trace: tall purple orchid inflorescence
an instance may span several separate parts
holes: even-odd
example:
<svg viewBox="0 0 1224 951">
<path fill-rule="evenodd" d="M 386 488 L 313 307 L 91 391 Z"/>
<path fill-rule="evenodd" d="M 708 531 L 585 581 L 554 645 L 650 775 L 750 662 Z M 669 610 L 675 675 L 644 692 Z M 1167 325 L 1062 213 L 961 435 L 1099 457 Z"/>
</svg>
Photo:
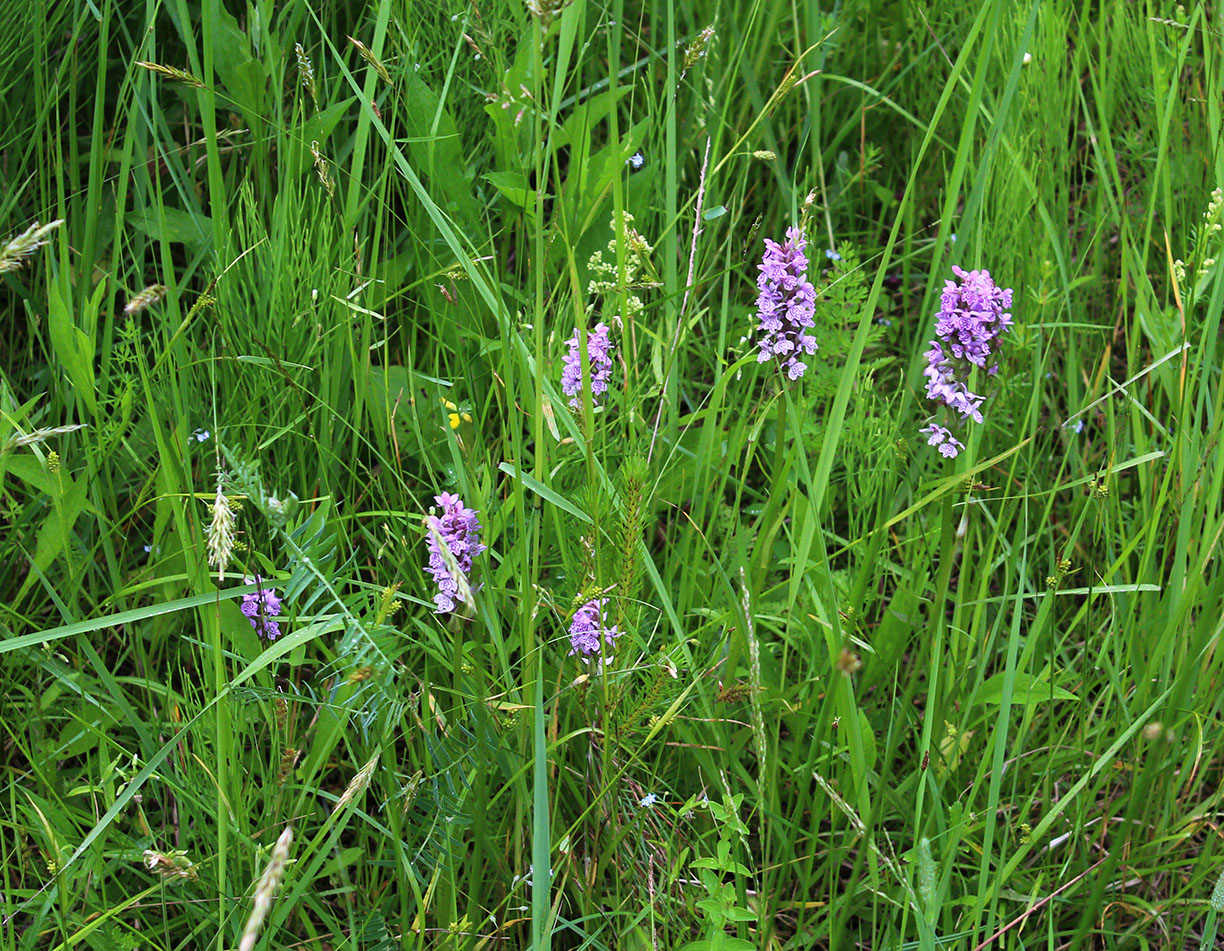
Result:
<svg viewBox="0 0 1224 951">
<path fill-rule="evenodd" d="M 603 626 L 603 608 L 608 602 L 609 598 L 599 598 L 588 601 L 576 611 L 570 626 L 571 655 L 580 654 L 586 659 L 601 652 L 601 635 L 605 644 L 610 648 L 622 633 L 616 625 L 607 628 Z"/>
<path fill-rule="evenodd" d="M 243 595 L 240 609 L 258 635 L 270 641 L 280 637 L 281 631 L 278 622 L 272 619 L 281 613 L 282 599 L 276 595 L 274 589 L 262 587 L 256 592 Z M 255 579 L 246 578 L 246 583 L 253 583 Z"/>
<path fill-rule="evenodd" d="M 473 558 L 488 549 L 479 541 L 480 523 L 475 510 L 466 507 L 458 496 L 452 493 L 443 492 L 434 499 L 442 508 L 442 514 L 427 516 L 429 561 L 426 569 L 440 589 L 434 596 L 437 613 L 453 612 L 457 601 L 465 600 Z"/>
<path fill-rule="evenodd" d="M 609 339 L 609 327 L 600 321 L 587 334 L 587 353 L 590 369 L 591 391 L 593 401 L 607 390 L 612 368 L 611 352 L 613 347 Z M 579 331 L 575 328 L 573 335 L 567 342 L 568 352 L 565 356 L 561 382 L 563 393 L 572 398 L 568 401 L 573 409 L 578 410 L 582 405 L 581 393 L 582 381 L 581 353 L 578 335 Z"/>
<path fill-rule="evenodd" d="M 947 280 L 941 299 L 941 308 L 937 316 L 936 333 L 940 339 L 931 341 L 926 356 L 927 398 L 943 403 L 958 414 L 961 421 L 984 422 L 981 408 L 986 398 L 968 389 L 973 369 L 983 370 L 988 377 L 997 374 L 999 364 L 993 359 L 998 337 L 1012 327 L 1012 317 L 1008 311 L 1012 304 L 1013 290 L 998 287 L 987 270 L 966 271 L 953 265 L 953 273 L 961 282 Z M 928 444 L 937 448 L 946 458 L 955 458 L 965 446 L 947 428 L 933 422 L 919 431 L 928 436 Z"/>
<path fill-rule="evenodd" d="M 759 321 L 760 349 L 757 362 L 764 363 L 776 357 L 790 380 L 803 377 L 807 365 L 800 358 L 802 354 L 813 355 L 817 349 L 816 339 L 807 331 L 814 326 L 815 289 L 806 276 L 808 261 L 805 254 L 806 242 L 802 228 L 794 225 L 787 230 L 785 242 L 781 244 L 765 238 L 766 249 L 759 268 L 757 308 Z"/>
</svg>

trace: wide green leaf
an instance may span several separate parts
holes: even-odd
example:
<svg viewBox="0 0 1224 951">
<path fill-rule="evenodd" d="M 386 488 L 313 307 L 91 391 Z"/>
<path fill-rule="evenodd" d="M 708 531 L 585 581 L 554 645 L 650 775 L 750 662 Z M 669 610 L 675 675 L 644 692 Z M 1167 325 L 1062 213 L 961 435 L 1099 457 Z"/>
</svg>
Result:
<svg viewBox="0 0 1224 951">
<path fill-rule="evenodd" d="M 1078 701 L 1078 697 L 1066 689 L 1038 676 L 1026 673 L 1016 673 L 1012 679 L 1011 705 L 1029 705 L 1058 700 Z M 1007 680 L 1006 673 L 999 673 L 986 680 L 979 690 L 976 698 L 978 702 L 986 704 L 1001 704 Z"/>
</svg>

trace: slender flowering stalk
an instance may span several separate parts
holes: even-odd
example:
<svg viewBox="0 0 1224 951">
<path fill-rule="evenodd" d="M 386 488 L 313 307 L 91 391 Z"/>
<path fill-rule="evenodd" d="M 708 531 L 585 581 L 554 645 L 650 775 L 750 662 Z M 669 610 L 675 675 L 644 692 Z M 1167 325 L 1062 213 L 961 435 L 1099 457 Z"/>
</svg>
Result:
<svg viewBox="0 0 1224 951">
<path fill-rule="evenodd" d="M 611 354 L 613 347 L 609 339 L 609 327 L 601 321 L 587 334 L 587 354 L 589 362 L 592 401 L 607 390 L 612 368 Z M 576 327 L 573 335 L 567 343 L 570 351 L 565 355 L 561 383 L 563 393 L 572 398 L 568 401 L 573 409 L 578 410 L 582 405 L 581 397 L 582 377 L 581 354 L 578 335 L 579 331 Z"/>
<path fill-rule="evenodd" d="M 760 349 L 757 362 L 764 363 L 776 357 L 791 381 L 803 376 L 807 366 L 800 358 L 802 354 L 813 355 L 817 349 L 816 339 L 807 331 L 814 326 L 815 289 L 806 276 L 808 261 L 805 254 L 806 240 L 800 227 L 791 225 L 786 234 L 786 241 L 781 244 L 765 238 L 766 249 L 759 268 L 757 308 L 759 321 Z"/>
<path fill-rule="evenodd" d="M 608 602 L 609 598 L 601 598 L 588 601 L 575 612 L 570 628 L 571 649 L 568 655 L 583 654 L 585 659 L 601 653 L 601 639 L 610 648 L 614 646 L 615 639 L 622 634 L 617 625 L 604 627 L 604 607 Z"/>
<path fill-rule="evenodd" d="M 488 549 L 479 540 L 480 524 L 477 511 L 466 507 L 457 495 L 444 492 L 434 498 L 443 511 L 440 516 L 431 515 L 427 517 L 429 560 L 426 570 L 430 573 L 439 589 L 434 598 L 437 613 L 454 612 L 457 601 L 470 601 L 470 589 L 468 581 L 474 557 Z"/>
<path fill-rule="evenodd" d="M 286 826 L 273 848 L 269 862 L 257 884 L 251 913 L 247 921 L 238 947 L 240 951 L 253 951 L 260 930 L 271 907 L 272 900 L 280 885 L 288 859 L 293 837 L 292 826 Z"/>
<path fill-rule="evenodd" d="M 994 376 L 999 369 L 994 354 L 999 336 L 1011 329 L 1012 290 L 999 287 L 986 270 L 968 271 L 953 265 L 953 273 L 960 281 L 946 281 L 936 325 L 936 334 L 941 339 L 931 341 L 926 356 L 927 398 L 943 403 L 958 414 L 961 421 L 983 422 L 982 406 L 986 397 L 970 390 L 969 383 L 975 369 L 984 370 L 987 377 Z M 919 431 L 928 436 L 928 443 L 948 458 L 955 458 L 965 446 L 946 428 L 933 422 Z"/>
<path fill-rule="evenodd" d="M 754 742 L 760 767 L 759 782 L 765 782 L 766 768 L 768 764 L 769 748 L 760 695 L 764 689 L 761 666 L 759 641 L 755 634 L 753 613 L 749 589 L 744 568 L 740 567 L 740 577 L 742 594 L 741 603 L 746 623 L 745 631 L 749 656 L 749 670 L 752 689 L 750 693 L 750 710 Z"/>
<path fill-rule="evenodd" d="M 271 619 L 281 613 L 282 601 L 271 588 L 261 588 L 256 592 L 244 595 L 240 609 L 260 636 L 270 641 L 280 637 L 281 631 L 278 622 Z M 252 583 L 254 579 L 246 579 L 248 583 Z"/>
</svg>

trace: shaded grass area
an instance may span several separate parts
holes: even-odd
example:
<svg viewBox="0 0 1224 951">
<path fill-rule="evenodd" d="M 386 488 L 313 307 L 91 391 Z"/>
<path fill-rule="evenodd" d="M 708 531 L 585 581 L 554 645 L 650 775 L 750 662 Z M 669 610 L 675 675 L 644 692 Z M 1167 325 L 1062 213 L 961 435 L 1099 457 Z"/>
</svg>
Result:
<svg viewBox="0 0 1224 951">
<path fill-rule="evenodd" d="M 255 907 L 268 907 L 259 942 L 295 947 L 912 948 L 1213 946 L 1220 768 L 1221 492 L 1220 216 L 1220 33 L 1210 10 L 1115 4 L 665 4 L 540 7 L 253 2 L 15 6 L 0 42 L 0 216 L 8 236 L 62 218 L 46 244 L 0 276 L 0 535 L 1 947 L 236 947 Z M 951 265 L 986 268 L 1016 296 L 996 387 L 960 458 L 947 462 L 924 444 L 923 358 Z M 802 220 L 809 239 L 820 351 L 794 385 L 755 358 L 755 284 L 762 243 Z M 423 517 L 446 490 L 479 511 L 485 545 L 462 618 L 434 614 Z M 567 339 L 601 320 L 614 326 L 616 357 L 607 395 L 572 410 L 559 382 Z M 622 634 L 606 668 L 569 656 L 573 612 L 600 596 Z M 207 558 L 217 485 L 237 508 L 238 546 L 222 579 Z M 281 639 L 262 642 L 239 609 L 242 596 L 270 583 L 284 598 Z M 277 887 L 257 885 L 286 826 L 295 832 Z"/>
</svg>

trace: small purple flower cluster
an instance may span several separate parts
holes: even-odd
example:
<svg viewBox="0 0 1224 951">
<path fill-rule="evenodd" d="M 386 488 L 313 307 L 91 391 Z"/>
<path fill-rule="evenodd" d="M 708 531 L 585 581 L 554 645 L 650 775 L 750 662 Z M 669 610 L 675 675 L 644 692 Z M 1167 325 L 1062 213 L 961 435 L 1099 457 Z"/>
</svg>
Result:
<svg viewBox="0 0 1224 951">
<path fill-rule="evenodd" d="M 968 382 L 975 367 L 990 376 L 997 374 L 998 366 L 992 359 L 999 335 L 1011 329 L 1012 290 L 1000 288 L 986 270 L 967 271 L 954 265 L 952 271 L 961 282 L 947 281 L 941 299 L 941 309 L 937 316 L 936 333 L 940 340 L 931 341 L 926 356 L 927 398 L 943 403 L 961 415 L 960 419 L 983 423 L 981 408 L 985 397 L 969 390 Z M 928 444 L 938 448 L 943 457 L 954 458 L 965 447 L 945 427 L 932 423 L 920 431 L 928 436 Z"/>
<path fill-rule="evenodd" d="M 454 612 L 457 600 L 464 600 L 459 584 L 467 585 L 467 577 L 471 571 L 473 558 L 488 549 L 479 541 L 480 523 L 475 510 L 466 507 L 457 495 L 445 492 L 434 497 L 443 510 L 440 516 L 431 515 L 427 516 L 427 524 L 432 529 L 428 534 L 429 561 L 426 569 L 440 589 L 434 597 L 437 613 Z M 439 542 L 446 546 L 447 553 L 462 576 L 458 578 L 453 575 Z"/>
<path fill-rule="evenodd" d="M 789 379 L 794 380 L 803 376 L 807 366 L 800 358 L 801 354 L 813 355 L 817 349 L 817 341 L 807 330 L 814 327 L 815 289 L 806 276 L 808 261 L 805 254 L 806 240 L 800 227 L 792 226 L 786 231 L 786 241 L 781 244 L 765 238 L 766 249 L 759 267 L 757 306 L 761 339 L 757 362 L 764 363 L 775 357 L 779 359 Z"/>
<path fill-rule="evenodd" d="M 281 632 L 278 622 L 271 619 L 281 613 L 282 599 L 276 595 L 274 589 L 262 588 L 256 592 L 243 595 L 240 609 L 258 635 L 270 641 L 274 640 L 280 636 Z M 254 579 L 245 579 L 247 583 L 254 583 Z"/>
<path fill-rule="evenodd" d="M 570 626 L 571 649 L 569 655 L 582 654 L 588 656 L 601 654 L 600 636 L 610 649 L 614 644 L 615 638 L 623 634 L 615 624 L 608 629 L 603 626 L 603 609 L 609 599 L 601 598 L 588 601 L 575 613 Z"/>
<path fill-rule="evenodd" d="M 596 398 L 607 390 L 612 368 L 612 345 L 609 339 L 609 327 L 601 321 L 587 334 L 587 354 L 589 361 L 592 399 Z M 582 402 L 580 395 L 582 384 L 581 354 L 577 327 L 567 343 L 569 350 L 565 357 L 561 381 L 563 394 L 570 396 L 569 405 L 576 410 L 581 408 Z"/>
<path fill-rule="evenodd" d="M 932 422 L 919 432 L 928 436 L 928 445 L 936 447 L 942 455 L 948 458 L 954 458 L 965 448 L 963 444 L 953 436 L 951 431 Z"/>
</svg>

